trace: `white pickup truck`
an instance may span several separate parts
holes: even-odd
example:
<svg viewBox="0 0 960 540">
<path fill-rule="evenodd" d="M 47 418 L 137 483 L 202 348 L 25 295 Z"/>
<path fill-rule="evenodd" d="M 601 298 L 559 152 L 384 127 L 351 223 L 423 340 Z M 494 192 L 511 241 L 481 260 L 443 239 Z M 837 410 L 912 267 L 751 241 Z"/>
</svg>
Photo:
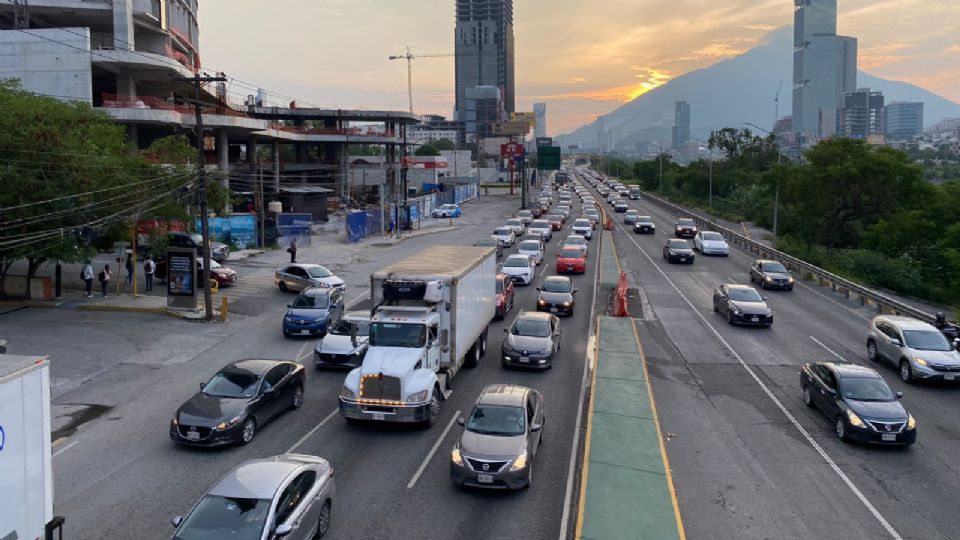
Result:
<svg viewBox="0 0 960 540">
<path fill-rule="evenodd" d="M 490 247 L 433 246 L 371 275 L 372 310 L 369 337 L 369 346 L 361 366 L 348 373 L 340 393 L 339 413 L 349 421 L 360 420 L 433 424 L 439 414 L 441 401 L 450 394 L 450 381 L 463 366 L 475 367 L 487 349 L 487 331 L 496 309 L 495 281 L 497 272 L 495 249 Z"/>
<path fill-rule="evenodd" d="M 51 468 L 51 431 L 49 373 L 48 361 L 43 357 L 6 355 L 0 353 L 0 502 L 0 539 L 15 538 L 31 540 L 45 538 L 45 529 L 53 518 L 53 492 Z"/>
</svg>

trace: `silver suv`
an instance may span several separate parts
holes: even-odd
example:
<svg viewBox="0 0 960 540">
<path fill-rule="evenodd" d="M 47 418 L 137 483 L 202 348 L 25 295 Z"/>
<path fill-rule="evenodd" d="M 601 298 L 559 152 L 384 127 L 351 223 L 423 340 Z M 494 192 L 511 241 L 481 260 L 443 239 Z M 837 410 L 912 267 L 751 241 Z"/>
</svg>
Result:
<svg viewBox="0 0 960 540">
<path fill-rule="evenodd" d="M 867 353 L 870 360 L 877 362 L 885 360 L 898 366 L 901 380 L 908 383 L 917 380 L 939 380 L 952 381 L 960 379 L 960 355 L 948 341 L 941 332 L 928 323 L 910 317 L 892 316 L 877 316 L 869 323 L 869 334 L 867 340 Z"/>
</svg>

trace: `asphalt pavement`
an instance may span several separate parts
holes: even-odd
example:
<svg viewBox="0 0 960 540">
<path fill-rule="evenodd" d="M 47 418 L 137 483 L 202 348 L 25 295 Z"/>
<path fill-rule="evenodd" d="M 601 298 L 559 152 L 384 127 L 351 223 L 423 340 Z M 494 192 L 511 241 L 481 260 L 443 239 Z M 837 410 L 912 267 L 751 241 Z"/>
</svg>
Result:
<svg viewBox="0 0 960 540">
<path fill-rule="evenodd" d="M 498 362 L 502 331 L 520 309 L 535 309 L 536 285 L 517 288 L 514 312 L 490 327 L 488 349 L 478 368 L 463 371 L 452 382 L 453 394 L 443 405 L 437 424 L 429 429 L 389 425 L 349 425 L 336 413 L 337 396 L 346 372 L 313 370 L 312 355 L 315 339 L 283 339 L 279 328 L 284 306 L 293 297 L 279 292 L 271 282 L 249 279 L 272 271 L 272 262 L 259 268 L 254 260 L 246 264 L 249 285 L 244 294 L 257 308 L 215 325 L 188 323 L 149 315 L 26 309 L 3 315 L 3 324 L 16 338 L 10 343 L 10 353 L 51 354 L 55 406 L 83 408 L 82 424 L 62 431 L 54 447 L 55 513 L 66 516 L 65 536 L 74 539 L 130 538 L 147 539 L 170 537 L 170 517 L 184 514 L 212 483 L 244 460 L 293 451 L 327 457 L 335 467 L 339 493 L 334 504 L 330 538 L 557 538 L 561 529 L 571 461 L 594 293 L 596 255 L 591 254 L 588 273 L 573 278 L 578 291 L 575 314 L 561 322 L 562 348 L 551 371 L 541 372 L 507 371 Z M 304 406 L 265 425 L 250 445 L 213 450 L 176 447 L 168 438 L 170 415 L 222 365 L 244 358 L 297 359 L 309 366 Z M 518 493 L 488 493 L 455 488 L 449 480 L 449 453 L 460 430 L 455 416 L 467 413 L 484 385 L 504 382 L 530 385 L 544 393 L 547 419 L 543 446 L 534 465 L 534 486 Z M 347 305 L 359 306 L 367 296 L 369 272 L 434 243 L 472 245 L 517 210 L 518 198 L 490 197 L 464 207 L 471 226 L 361 251 L 339 270 L 347 280 Z M 569 233 L 569 225 L 550 242 L 544 265 L 538 268 L 537 283 L 552 272 L 559 241 Z"/>
<path fill-rule="evenodd" d="M 672 234 L 676 217 L 643 201 L 629 201 L 630 206 L 655 219 L 657 235 L 637 235 L 622 223 L 623 214 L 611 214 L 617 221 L 613 239 L 632 287 L 639 287 L 646 314 L 634 312 L 648 364 L 684 525 L 689 538 L 783 539 L 788 538 L 960 538 L 960 521 L 955 494 L 960 492 L 960 471 L 955 458 L 960 436 L 956 414 L 959 396 L 957 385 L 905 385 L 890 366 L 873 365 L 895 391 L 904 391 L 903 405 L 918 419 L 918 442 L 910 449 L 876 448 L 840 442 L 832 431 L 832 422 L 816 410 L 805 408 L 799 386 L 799 369 L 804 362 L 842 360 L 870 366 L 865 353 L 867 324 L 874 313 L 817 284 L 800 282 L 792 292 L 764 291 L 776 321 L 771 329 L 733 327 L 712 310 L 712 292 L 721 283 L 749 283 L 748 266 L 753 256 L 732 247 L 730 257 L 708 257 L 698 254 L 694 265 L 671 265 L 661 258 L 662 246 Z"/>
</svg>

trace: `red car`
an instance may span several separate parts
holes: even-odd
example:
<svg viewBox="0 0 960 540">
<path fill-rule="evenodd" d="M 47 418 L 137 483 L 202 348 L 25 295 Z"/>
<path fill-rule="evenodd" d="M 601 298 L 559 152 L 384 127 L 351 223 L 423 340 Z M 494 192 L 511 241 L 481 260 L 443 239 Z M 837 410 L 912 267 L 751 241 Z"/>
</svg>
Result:
<svg viewBox="0 0 960 540">
<path fill-rule="evenodd" d="M 547 218 L 551 225 L 552 231 L 558 231 L 562 230 L 564 224 L 563 215 L 551 214 L 547 216 Z"/>
<path fill-rule="evenodd" d="M 514 301 L 514 289 L 512 280 L 510 276 L 505 274 L 499 274 L 496 278 L 496 290 L 497 304 L 495 314 L 495 318 L 499 320 L 503 320 L 507 312 L 512 310 Z"/>
<path fill-rule="evenodd" d="M 558 253 L 556 270 L 558 274 L 569 273 L 578 273 L 583 274 L 586 270 L 586 256 L 580 248 L 573 247 L 564 248 Z"/>
</svg>

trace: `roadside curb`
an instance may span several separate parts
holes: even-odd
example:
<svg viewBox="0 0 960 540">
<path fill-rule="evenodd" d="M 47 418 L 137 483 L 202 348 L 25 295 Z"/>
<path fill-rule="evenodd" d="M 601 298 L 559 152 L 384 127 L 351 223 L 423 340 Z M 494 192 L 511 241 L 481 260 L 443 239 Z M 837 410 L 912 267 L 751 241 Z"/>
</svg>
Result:
<svg viewBox="0 0 960 540">
<path fill-rule="evenodd" d="M 428 230 L 424 230 L 416 231 L 404 234 L 398 239 L 390 239 L 391 241 L 372 243 L 368 246 L 375 247 L 387 247 L 402 243 L 405 239 L 415 238 L 443 232 L 447 232 L 461 228 L 460 226 L 448 226 L 446 227 L 442 227 L 432 228 Z"/>
<path fill-rule="evenodd" d="M 76 310 L 89 311 L 144 313 L 157 314 L 191 322 L 200 322 L 205 321 L 205 314 L 200 312 L 180 311 L 164 307 L 154 307 L 122 306 L 95 304 L 81 304 L 76 306 Z M 220 320 L 220 312 L 214 309 L 214 319 Z"/>
</svg>

